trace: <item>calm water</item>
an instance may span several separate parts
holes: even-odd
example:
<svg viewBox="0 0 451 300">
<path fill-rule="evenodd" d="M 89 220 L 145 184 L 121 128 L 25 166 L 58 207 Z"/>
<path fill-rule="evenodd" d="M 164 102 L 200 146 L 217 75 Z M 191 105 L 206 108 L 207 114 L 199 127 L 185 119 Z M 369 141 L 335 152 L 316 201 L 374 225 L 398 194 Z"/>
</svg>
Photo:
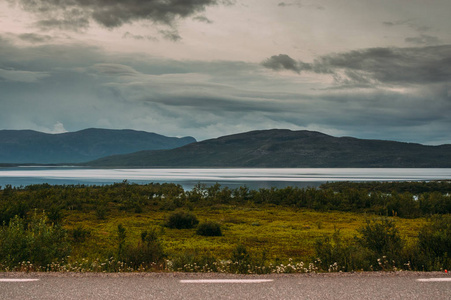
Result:
<svg viewBox="0 0 451 300">
<path fill-rule="evenodd" d="M 318 186 L 322 183 L 336 181 L 421 181 L 451 179 L 451 169 L 388 169 L 340 168 L 288 169 L 100 169 L 61 167 L 21 167 L 17 168 L 0 168 L 0 187 L 8 184 L 15 186 L 23 186 L 42 183 L 57 184 L 81 184 L 94 185 L 109 184 L 125 180 L 136 183 L 165 182 L 171 182 L 180 184 L 186 189 L 190 189 L 199 182 L 209 185 L 217 182 L 224 186 L 234 187 L 245 185 L 250 188 L 259 188 L 297 186 L 301 187 L 312 186 Z"/>
</svg>

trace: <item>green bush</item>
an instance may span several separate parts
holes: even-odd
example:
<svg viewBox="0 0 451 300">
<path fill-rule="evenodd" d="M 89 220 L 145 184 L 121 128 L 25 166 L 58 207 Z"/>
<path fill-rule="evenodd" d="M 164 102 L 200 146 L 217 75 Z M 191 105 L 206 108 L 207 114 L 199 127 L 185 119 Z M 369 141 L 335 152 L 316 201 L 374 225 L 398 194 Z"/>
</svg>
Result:
<svg viewBox="0 0 451 300">
<path fill-rule="evenodd" d="M 238 244 L 232 251 L 231 257 L 230 258 L 232 262 L 230 269 L 232 272 L 237 273 L 245 274 L 249 273 L 249 269 L 252 262 L 251 257 L 246 248 L 243 244 Z"/>
<path fill-rule="evenodd" d="M 55 223 L 55 224 L 60 222 L 61 221 L 63 217 L 62 212 L 62 208 L 58 206 L 54 205 L 50 207 L 51 208 L 47 211 L 47 215 L 50 222 Z"/>
<path fill-rule="evenodd" d="M 350 239 L 343 239 L 337 229 L 331 237 L 327 236 L 315 242 L 315 250 L 316 258 L 319 258 L 319 266 L 324 271 L 334 271 L 371 270 L 393 270 L 402 267 L 411 268 L 411 265 L 404 265 L 411 260 L 405 250 L 403 241 L 398 230 L 395 225 L 394 221 L 388 218 L 380 218 L 378 219 L 367 220 L 365 225 L 358 229 L 360 236 Z"/>
<path fill-rule="evenodd" d="M 9 224 L 10 220 L 14 218 L 15 216 L 19 216 L 20 218 L 24 218 L 29 210 L 29 204 L 24 201 L 5 201 L 2 199 L 3 204 L 0 201 L 0 225 L 4 223 Z"/>
<path fill-rule="evenodd" d="M 368 250 L 363 248 L 350 240 L 345 240 L 337 229 L 331 237 L 327 236 L 316 240 L 314 245 L 315 251 L 315 259 L 319 259 L 318 264 L 322 271 L 350 271 L 362 269 L 369 270 L 371 264 L 368 259 Z"/>
<path fill-rule="evenodd" d="M 424 255 L 425 263 L 429 269 L 438 269 L 443 268 L 447 269 L 451 267 L 451 215 L 446 216 L 437 216 L 433 218 L 431 222 L 423 227 L 420 231 L 418 237 L 418 245 L 420 252 Z"/>
<path fill-rule="evenodd" d="M 141 234 L 141 239 L 139 243 L 135 246 L 129 246 L 124 249 L 122 258 L 124 262 L 126 262 L 128 266 L 134 269 L 138 269 L 139 267 L 152 268 L 159 268 L 158 264 L 162 263 L 166 255 L 165 255 L 162 244 L 159 239 L 155 229 L 153 228 L 147 231 L 143 231 Z"/>
<path fill-rule="evenodd" d="M 183 211 L 179 211 L 172 213 L 168 218 L 165 225 L 166 227 L 180 229 L 187 229 L 195 227 L 199 222 L 195 215 L 189 212 Z"/>
<path fill-rule="evenodd" d="M 196 232 L 198 235 L 207 236 L 222 236 L 222 233 L 220 224 L 216 222 L 211 221 L 207 221 L 199 224 Z"/>
<path fill-rule="evenodd" d="M 0 264 L 4 267 L 15 268 L 22 262 L 27 261 L 35 265 L 43 267 L 53 262 L 59 261 L 66 257 L 70 252 L 70 246 L 67 240 L 67 233 L 60 226 L 52 224 L 47 224 L 48 220 L 45 215 L 40 217 L 34 215 L 29 224 L 25 225 L 24 219 L 17 216 L 12 219 L 7 227 L 5 224 L 0 231 Z"/>
<path fill-rule="evenodd" d="M 184 250 L 186 251 L 176 253 L 172 257 L 170 269 L 173 271 L 184 272 L 200 272 L 198 271 L 207 272 L 216 272 L 220 271 L 218 268 L 218 261 L 215 257 L 210 254 L 200 253 L 195 250 Z"/>
<path fill-rule="evenodd" d="M 357 240 L 360 245 L 374 252 L 378 256 L 380 257 L 385 255 L 398 256 L 402 249 L 404 244 L 399 232 L 393 220 L 386 218 L 381 218 L 377 219 L 367 220 L 365 225 L 357 230 L 362 235 Z"/>
<path fill-rule="evenodd" d="M 78 244 L 79 243 L 83 243 L 86 239 L 86 238 L 90 237 L 91 233 L 90 230 L 85 229 L 82 225 L 79 225 L 69 232 L 71 233 L 70 234 L 74 243 Z"/>
<path fill-rule="evenodd" d="M 95 207 L 95 211 L 96 217 L 100 220 L 105 220 L 108 211 L 107 206 L 103 204 L 100 204 Z"/>
</svg>

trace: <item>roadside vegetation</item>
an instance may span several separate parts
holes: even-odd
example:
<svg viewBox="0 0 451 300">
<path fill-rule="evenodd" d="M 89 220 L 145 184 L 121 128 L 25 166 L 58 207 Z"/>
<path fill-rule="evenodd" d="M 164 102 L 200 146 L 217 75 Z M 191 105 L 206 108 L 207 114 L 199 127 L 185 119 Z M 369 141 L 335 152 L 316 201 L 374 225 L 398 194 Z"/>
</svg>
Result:
<svg viewBox="0 0 451 300">
<path fill-rule="evenodd" d="M 329 272 L 371 270 L 442 270 L 451 268 L 451 181 L 413 182 L 329 183 L 317 188 L 295 188 L 249 190 L 244 186 L 232 190 L 218 184 L 208 187 L 199 184 L 191 190 L 184 191 L 181 186 L 173 184 L 131 184 L 125 181 L 111 185 L 99 186 L 69 185 L 53 186 L 46 184 L 16 188 L 6 185 L 0 191 L 0 270 L 101 272 L 148 271 L 218 272 L 249 273 Z"/>
</svg>

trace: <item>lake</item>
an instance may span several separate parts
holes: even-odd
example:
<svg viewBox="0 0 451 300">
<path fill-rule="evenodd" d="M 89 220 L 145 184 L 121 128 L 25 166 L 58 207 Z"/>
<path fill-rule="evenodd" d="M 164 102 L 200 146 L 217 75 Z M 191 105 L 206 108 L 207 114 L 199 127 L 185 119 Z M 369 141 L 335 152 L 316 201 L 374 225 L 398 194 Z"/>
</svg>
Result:
<svg viewBox="0 0 451 300">
<path fill-rule="evenodd" d="M 73 167 L 17 167 L 15 168 L 0 168 L 0 186 L 11 185 L 16 187 L 42 183 L 57 184 L 74 184 L 97 185 L 110 184 L 126 180 L 133 183 L 159 183 L 170 182 L 180 184 L 186 189 L 190 189 L 198 183 L 204 183 L 209 186 L 216 183 L 233 188 L 243 185 L 253 189 L 274 187 L 281 188 L 288 186 L 305 187 L 309 186 L 316 187 L 325 182 L 342 181 L 423 181 L 451 179 L 451 168 L 421 169 L 355 168 L 290 168 L 240 169 L 100 169 Z"/>
</svg>

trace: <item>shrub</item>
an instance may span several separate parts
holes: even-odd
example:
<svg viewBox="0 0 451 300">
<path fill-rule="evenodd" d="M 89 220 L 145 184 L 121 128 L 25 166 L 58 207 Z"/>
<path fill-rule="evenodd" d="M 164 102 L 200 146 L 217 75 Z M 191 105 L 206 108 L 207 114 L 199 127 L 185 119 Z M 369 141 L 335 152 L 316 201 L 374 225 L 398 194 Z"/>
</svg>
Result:
<svg viewBox="0 0 451 300">
<path fill-rule="evenodd" d="M 10 220 L 14 218 L 15 216 L 19 216 L 20 218 L 24 218 L 29 210 L 29 204 L 23 201 L 18 202 L 10 201 L 8 202 L 2 203 L 2 206 L 0 206 L 0 225 L 4 223 L 9 224 Z"/>
<path fill-rule="evenodd" d="M 170 270 L 174 271 L 187 272 L 200 272 L 198 271 L 207 272 L 217 272 L 221 270 L 220 267 L 218 270 L 219 261 L 215 257 L 210 254 L 200 253 L 196 250 L 186 250 L 183 252 L 181 252 L 174 255 L 170 263 Z"/>
<path fill-rule="evenodd" d="M 48 219 L 53 223 L 59 223 L 62 219 L 63 218 L 62 213 L 62 208 L 54 205 L 50 207 L 50 208 L 47 212 Z"/>
<path fill-rule="evenodd" d="M 368 250 L 363 248 L 349 240 L 343 238 L 339 230 L 335 230 L 334 234 L 331 237 L 327 236 L 316 240 L 314 245 L 315 251 L 315 259 L 319 258 L 318 265 L 324 271 L 349 271 L 361 269 L 370 270 L 370 263 L 367 259 L 368 254 Z"/>
<path fill-rule="evenodd" d="M 122 259 L 123 254 L 124 254 L 126 234 L 126 230 L 124 226 L 121 224 L 119 224 L 117 228 L 117 234 L 118 232 L 117 241 L 117 255 L 119 260 Z"/>
<path fill-rule="evenodd" d="M 100 205 L 96 205 L 95 209 L 95 213 L 98 219 L 100 220 L 104 220 L 106 219 L 107 211 L 107 206 L 103 204 L 98 204 Z"/>
<path fill-rule="evenodd" d="M 82 225 L 79 225 L 76 227 L 70 232 L 74 243 L 83 243 L 91 234 L 90 230 L 85 229 Z"/>
<path fill-rule="evenodd" d="M 437 216 L 432 219 L 431 223 L 424 226 L 420 231 L 418 237 L 418 245 L 421 252 L 425 257 L 427 265 L 432 268 L 444 268 L 446 269 L 451 267 L 451 216 Z"/>
<path fill-rule="evenodd" d="M 149 230 L 141 232 L 141 239 L 139 243 L 135 246 L 130 246 L 126 248 L 123 254 L 123 259 L 128 265 L 134 269 L 141 267 L 145 267 L 147 268 L 156 266 L 156 264 L 163 262 L 165 255 L 162 244 L 159 239 L 155 229 L 153 228 Z"/>
<path fill-rule="evenodd" d="M 183 229 L 187 229 L 195 227 L 199 222 L 195 215 L 189 212 L 183 211 L 179 211 L 170 215 L 167 220 L 165 226 L 166 226 L 170 228 Z"/>
<path fill-rule="evenodd" d="M 357 239 L 360 245 L 372 251 L 380 257 L 384 255 L 398 256 L 398 254 L 402 251 L 403 245 L 403 241 L 398 230 L 395 225 L 394 221 L 388 218 L 378 218 L 380 219 L 367 220 L 365 225 L 357 230 L 361 233 L 361 237 Z"/>
<path fill-rule="evenodd" d="M 247 250 L 245 246 L 242 244 L 238 244 L 232 251 L 231 259 L 232 263 L 231 267 L 231 271 L 235 273 L 239 273 L 244 274 L 249 273 L 249 267 L 252 262 L 251 259 L 250 255 Z"/>
<path fill-rule="evenodd" d="M 66 231 L 59 226 L 52 224 L 48 225 L 48 220 L 46 216 L 39 217 L 34 215 L 27 227 L 23 219 L 17 216 L 12 219 L 8 226 L 4 226 L 0 231 L 0 263 L 5 267 L 15 268 L 23 261 L 28 261 L 35 265 L 43 267 L 53 262 L 61 260 L 67 256 L 70 252 L 70 246 L 67 240 Z"/>
<path fill-rule="evenodd" d="M 222 236 L 222 233 L 220 224 L 216 222 L 211 221 L 207 221 L 207 222 L 200 223 L 198 227 L 196 232 L 198 235 L 207 236 Z"/>
<path fill-rule="evenodd" d="M 442 257 L 446 255 L 451 256 L 451 216 L 436 216 L 431 223 L 424 226 L 420 231 L 418 236 L 420 249 L 425 253 L 438 257 Z"/>
</svg>

